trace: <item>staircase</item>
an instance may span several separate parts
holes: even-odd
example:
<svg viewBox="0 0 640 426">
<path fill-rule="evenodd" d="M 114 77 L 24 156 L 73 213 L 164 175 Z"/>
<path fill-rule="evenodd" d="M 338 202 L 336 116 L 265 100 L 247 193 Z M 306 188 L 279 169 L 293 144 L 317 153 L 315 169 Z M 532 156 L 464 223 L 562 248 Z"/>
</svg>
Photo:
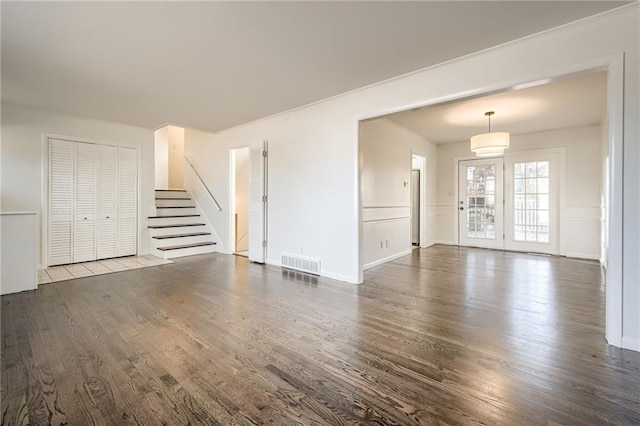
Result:
<svg viewBox="0 0 640 426">
<path fill-rule="evenodd" d="M 212 232 L 188 192 L 182 189 L 172 189 L 168 190 L 155 190 L 156 216 L 149 216 L 149 229 L 152 240 L 152 251 L 156 256 L 166 259 L 213 252 L 217 251 L 216 246 Z"/>
</svg>

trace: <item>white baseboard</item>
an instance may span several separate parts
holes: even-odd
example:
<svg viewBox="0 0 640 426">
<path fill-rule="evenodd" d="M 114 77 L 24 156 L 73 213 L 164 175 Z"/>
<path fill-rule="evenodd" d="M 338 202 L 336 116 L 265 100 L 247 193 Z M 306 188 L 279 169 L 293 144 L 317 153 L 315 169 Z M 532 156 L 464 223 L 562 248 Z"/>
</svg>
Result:
<svg viewBox="0 0 640 426">
<path fill-rule="evenodd" d="M 409 249 L 381 259 L 374 261 L 364 265 L 363 268 L 365 270 L 378 266 L 391 261 L 407 255 L 411 254 L 412 250 L 413 249 Z"/>
<path fill-rule="evenodd" d="M 456 245 L 455 243 L 451 241 L 439 240 L 434 240 L 420 247 L 422 248 L 426 248 L 431 247 L 435 245 Z"/>
<path fill-rule="evenodd" d="M 599 262 L 600 258 L 599 254 L 588 254 L 584 253 L 566 252 L 565 256 L 569 258 L 583 259 L 590 260 L 595 260 Z"/>
<path fill-rule="evenodd" d="M 640 339 L 632 338 L 627 336 L 623 336 L 622 339 L 622 348 L 640 352 Z"/>
</svg>

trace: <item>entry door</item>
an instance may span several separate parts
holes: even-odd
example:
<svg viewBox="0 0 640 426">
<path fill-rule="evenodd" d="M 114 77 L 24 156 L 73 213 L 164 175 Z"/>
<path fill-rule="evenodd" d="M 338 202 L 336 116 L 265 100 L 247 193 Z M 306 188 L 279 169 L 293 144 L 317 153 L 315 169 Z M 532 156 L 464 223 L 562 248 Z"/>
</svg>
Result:
<svg viewBox="0 0 640 426">
<path fill-rule="evenodd" d="M 249 197 L 249 259 L 255 262 L 262 263 L 266 262 L 267 230 L 266 224 L 267 220 L 267 143 L 265 140 L 260 148 L 250 148 L 250 174 Z"/>
<path fill-rule="evenodd" d="M 503 158 L 498 158 L 461 161 L 459 165 L 459 198 L 458 202 L 459 240 L 461 245 L 488 248 L 503 248 Z"/>
<path fill-rule="evenodd" d="M 538 153 L 524 153 L 520 155 L 508 157 L 505 161 L 505 205 L 507 213 L 505 219 L 505 248 L 511 250 L 555 254 L 559 254 L 558 233 L 559 210 L 558 205 L 560 167 L 559 154 L 555 152 L 542 152 Z"/>
</svg>

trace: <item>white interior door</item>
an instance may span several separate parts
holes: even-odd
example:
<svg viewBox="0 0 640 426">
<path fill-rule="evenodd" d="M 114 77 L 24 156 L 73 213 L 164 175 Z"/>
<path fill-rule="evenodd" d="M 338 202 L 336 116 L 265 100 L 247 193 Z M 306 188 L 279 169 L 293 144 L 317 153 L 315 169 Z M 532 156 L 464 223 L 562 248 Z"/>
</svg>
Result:
<svg viewBox="0 0 640 426">
<path fill-rule="evenodd" d="M 137 150 L 134 148 L 118 147 L 118 212 L 117 225 L 118 229 L 117 234 L 117 256 L 122 256 L 135 255 L 137 252 Z"/>
<path fill-rule="evenodd" d="M 490 248 L 503 248 L 503 158 L 498 158 L 459 161 L 459 188 L 458 215 L 459 245 Z"/>
<path fill-rule="evenodd" d="M 82 262 L 96 260 L 96 245 L 97 181 L 97 145 L 85 143 L 75 143 L 75 166 L 74 170 L 75 208 L 75 220 L 73 232 L 73 262 Z"/>
<path fill-rule="evenodd" d="M 97 231 L 97 259 L 113 258 L 117 256 L 118 206 L 118 148 L 114 146 L 98 145 L 98 208 Z"/>
<path fill-rule="evenodd" d="M 48 217 L 47 252 L 49 266 L 71 263 L 72 259 L 73 224 L 73 197 L 74 143 L 69 141 L 51 139 L 49 145 L 49 162 Z"/>
<path fill-rule="evenodd" d="M 559 250 L 558 234 L 559 210 L 558 206 L 559 192 L 559 154 L 552 152 L 535 152 L 509 156 L 505 161 L 505 205 L 507 213 L 505 219 L 505 248 L 510 250 L 558 254 Z"/>
<path fill-rule="evenodd" d="M 266 184 L 267 172 L 267 144 L 265 140 L 260 148 L 250 148 L 250 174 L 249 197 L 249 260 L 263 264 L 266 260 L 266 225 L 267 203 L 267 188 Z"/>
</svg>

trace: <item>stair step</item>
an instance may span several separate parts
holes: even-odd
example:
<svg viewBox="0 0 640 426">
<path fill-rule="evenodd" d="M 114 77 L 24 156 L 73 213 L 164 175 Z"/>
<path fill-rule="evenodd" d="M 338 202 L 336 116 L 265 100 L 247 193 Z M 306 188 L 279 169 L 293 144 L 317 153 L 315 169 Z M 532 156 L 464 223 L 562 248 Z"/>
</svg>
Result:
<svg viewBox="0 0 640 426">
<path fill-rule="evenodd" d="M 201 215 L 197 214 L 192 214 L 188 215 L 176 215 L 156 216 L 150 216 L 147 218 L 151 219 L 168 218 L 179 218 L 194 217 L 198 217 Z"/>
<path fill-rule="evenodd" d="M 195 208 L 195 206 L 158 206 L 157 209 L 163 209 L 180 208 Z"/>
<path fill-rule="evenodd" d="M 180 224 L 160 225 L 149 225 L 148 228 L 151 229 L 173 228 L 177 227 L 198 226 L 205 226 L 205 223 L 183 223 L 185 224 Z"/>
<path fill-rule="evenodd" d="M 156 248 L 161 251 L 167 251 L 181 249 L 197 247 L 213 245 L 217 245 L 216 244 L 215 242 L 204 242 L 200 243 L 197 243 L 182 245 L 175 246 L 161 247 Z"/>
<path fill-rule="evenodd" d="M 197 233 L 178 234 L 168 235 L 154 236 L 151 238 L 156 239 L 167 239 L 185 237 L 191 237 L 198 236 L 211 235 L 211 233 L 207 232 L 199 232 Z"/>
<path fill-rule="evenodd" d="M 187 197 L 155 197 L 155 200 L 191 200 L 191 198 Z"/>
<path fill-rule="evenodd" d="M 162 192 L 188 192 L 184 189 L 155 189 L 155 191 Z"/>
</svg>

